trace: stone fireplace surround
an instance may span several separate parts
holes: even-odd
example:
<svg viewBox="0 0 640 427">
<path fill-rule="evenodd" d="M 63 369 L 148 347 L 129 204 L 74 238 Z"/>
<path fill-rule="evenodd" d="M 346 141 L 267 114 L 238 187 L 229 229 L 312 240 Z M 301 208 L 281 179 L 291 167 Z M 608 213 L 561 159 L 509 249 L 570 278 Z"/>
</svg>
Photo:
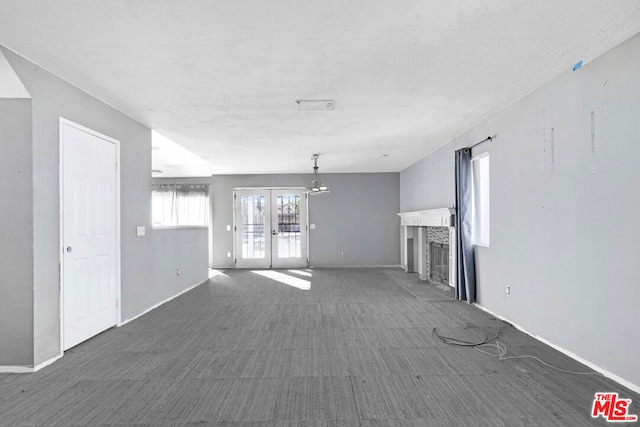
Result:
<svg viewBox="0 0 640 427">
<path fill-rule="evenodd" d="M 455 209 L 450 208 L 427 210 L 398 213 L 401 218 L 401 266 L 408 272 L 417 272 L 420 280 L 428 281 L 430 270 L 430 242 L 449 244 L 449 285 L 455 288 Z"/>
<path fill-rule="evenodd" d="M 436 227 L 426 226 L 425 229 L 426 235 L 426 239 L 423 240 L 426 247 L 423 249 L 423 255 L 425 259 L 424 278 L 420 277 L 421 280 L 430 280 L 431 276 L 432 261 L 431 258 L 431 244 L 436 243 L 445 244 L 450 246 L 450 239 L 448 227 Z"/>
</svg>

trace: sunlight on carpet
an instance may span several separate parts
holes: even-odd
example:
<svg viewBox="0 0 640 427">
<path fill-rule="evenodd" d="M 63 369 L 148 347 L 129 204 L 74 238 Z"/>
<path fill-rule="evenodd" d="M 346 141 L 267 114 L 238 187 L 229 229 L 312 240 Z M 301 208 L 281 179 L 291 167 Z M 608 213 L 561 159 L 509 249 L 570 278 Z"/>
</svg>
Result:
<svg viewBox="0 0 640 427">
<path fill-rule="evenodd" d="M 287 275 L 276 271 L 270 270 L 255 270 L 251 272 L 262 276 L 279 282 L 298 289 L 303 290 L 311 290 L 311 283 L 310 281 Z"/>
</svg>

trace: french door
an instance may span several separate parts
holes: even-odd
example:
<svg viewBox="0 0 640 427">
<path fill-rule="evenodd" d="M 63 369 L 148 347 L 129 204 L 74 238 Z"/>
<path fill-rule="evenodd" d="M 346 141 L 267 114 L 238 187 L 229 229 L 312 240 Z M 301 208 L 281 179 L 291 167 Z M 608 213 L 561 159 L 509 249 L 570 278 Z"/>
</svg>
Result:
<svg viewBox="0 0 640 427">
<path fill-rule="evenodd" d="M 257 189 L 234 189 L 235 207 L 235 262 L 237 268 L 299 268 L 308 266 L 308 255 L 307 198 L 302 189 L 276 189 L 261 188 Z"/>
</svg>

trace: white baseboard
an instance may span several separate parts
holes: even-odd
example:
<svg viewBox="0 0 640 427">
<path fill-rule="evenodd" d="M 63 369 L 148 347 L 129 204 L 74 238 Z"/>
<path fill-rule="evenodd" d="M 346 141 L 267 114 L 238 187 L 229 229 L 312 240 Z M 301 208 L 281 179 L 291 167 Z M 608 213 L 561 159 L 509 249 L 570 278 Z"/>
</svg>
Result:
<svg viewBox="0 0 640 427">
<path fill-rule="evenodd" d="M 4 366 L 0 365 L 0 373 L 33 373 L 53 363 L 64 356 L 60 354 L 52 358 L 33 367 L 27 366 L 14 366 L 8 365 Z M 138 318 L 169 301 L 170 301 L 183 294 L 207 282 L 210 278 L 207 278 L 183 290 L 177 294 L 149 308 L 136 316 L 121 322 L 117 324 L 118 327 L 122 326 Z"/>
<path fill-rule="evenodd" d="M 25 366 L 0 366 L 0 373 L 32 373 L 37 371 L 51 364 L 62 357 L 64 356 L 60 354 L 52 358 L 33 367 Z"/>
<path fill-rule="evenodd" d="M 209 277 L 191 286 L 186 288 L 178 293 L 160 302 L 145 310 L 139 314 L 131 318 L 119 322 L 116 326 L 119 327 L 123 326 L 131 321 L 135 320 L 151 311 L 168 302 L 193 289 L 209 281 Z"/>
<path fill-rule="evenodd" d="M 328 269 L 333 268 L 337 269 L 344 268 L 400 268 L 402 267 L 398 264 L 393 264 L 395 265 L 354 265 L 332 266 L 310 266 L 307 268 L 313 268 Z"/>
<path fill-rule="evenodd" d="M 0 373 L 30 373 L 34 372 L 34 367 L 22 366 L 0 366 Z"/>
<path fill-rule="evenodd" d="M 498 315 L 489 309 L 477 303 L 474 303 L 475 306 L 497 318 L 510 324 L 522 332 L 547 345 L 575 360 L 602 374 L 608 378 L 637 393 L 640 393 L 640 386 L 632 383 L 629 381 L 587 360 L 586 360 L 572 352 L 557 345 L 537 335 L 531 333 L 521 326 L 502 316 Z"/>
</svg>

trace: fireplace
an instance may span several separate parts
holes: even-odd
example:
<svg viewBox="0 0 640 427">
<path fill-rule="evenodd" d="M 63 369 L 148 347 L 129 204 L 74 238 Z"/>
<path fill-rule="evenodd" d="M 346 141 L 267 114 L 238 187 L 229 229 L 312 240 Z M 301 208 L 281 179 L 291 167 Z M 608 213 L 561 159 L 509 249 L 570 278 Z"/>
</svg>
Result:
<svg viewBox="0 0 640 427">
<path fill-rule="evenodd" d="M 429 242 L 430 247 L 429 278 L 432 281 L 445 285 L 449 285 L 449 245 L 435 242 Z"/>
<path fill-rule="evenodd" d="M 401 266 L 408 272 L 416 272 L 420 281 L 429 281 L 439 285 L 455 286 L 456 276 L 455 271 L 455 241 L 456 231 L 454 226 L 455 208 L 442 208 L 422 211 L 405 212 L 398 214 L 401 218 Z"/>
<path fill-rule="evenodd" d="M 449 284 L 450 272 L 450 244 L 451 236 L 449 227 L 431 226 L 427 226 L 422 228 L 424 237 L 422 241 L 423 248 L 422 255 L 424 258 L 424 267 L 422 271 L 419 271 L 419 278 L 424 281 L 431 281 L 437 284 Z"/>
</svg>

